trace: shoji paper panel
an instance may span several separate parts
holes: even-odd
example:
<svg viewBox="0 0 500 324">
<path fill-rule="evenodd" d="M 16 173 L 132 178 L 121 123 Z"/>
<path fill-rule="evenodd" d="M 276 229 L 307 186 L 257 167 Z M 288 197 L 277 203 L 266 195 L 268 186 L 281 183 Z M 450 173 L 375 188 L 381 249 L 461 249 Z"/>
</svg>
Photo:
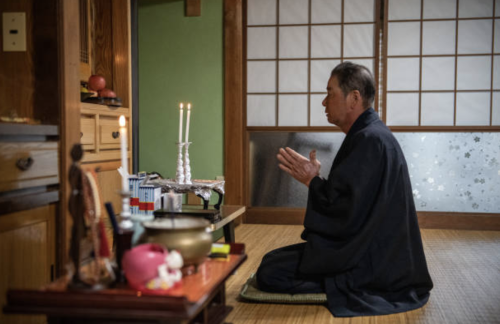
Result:
<svg viewBox="0 0 500 324">
<path fill-rule="evenodd" d="M 457 105 L 456 124 L 463 126 L 482 126 L 489 125 L 490 107 L 490 92 L 465 92 L 463 93 L 457 93 Z"/>
<path fill-rule="evenodd" d="M 247 95 L 247 126 L 276 126 L 276 116 L 275 112 L 276 102 L 276 95 Z"/>
<path fill-rule="evenodd" d="M 308 69 L 308 65 L 307 61 L 279 61 L 279 92 L 307 92 Z"/>
<path fill-rule="evenodd" d="M 354 24 L 350 25 L 344 25 L 344 57 L 370 57 L 374 56 L 374 24 Z"/>
<path fill-rule="evenodd" d="M 445 54 L 454 55 L 455 53 L 456 25 L 456 21 L 423 21 L 423 34 L 422 55 L 441 55 Z"/>
<path fill-rule="evenodd" d="M 419 90 L 419 79 L 420 63 L 418 58 L 389 58 L 387 61 L 387 90 Z"/>
<path fill-rule="evenodd" d="M 423 19 L 437 19 L 456 18 L 456 8 L 457 0 L 424 0 L 424 6 Z"/>
<path fill-rule="evenodd" d="M 307 95 L 279 95 L 279 105 L 278 109 L 279 113 L 278 126 L 307 126 L 307 119 L 308 121 L 307 112 Z"/>
<path fill-rule="evenodd" d="M 416 19 L 420 19 L 421 8 L 421 4 L 420 0 L 390 0 L 389 3 L 389 9 L 388 7 L 389 12 L 388 19 L 391 20 L 401 20 Z"/>
<path fill-rule="evenodd" d="M 420 22 L 395 22 L 388 24 L 388 55 L 420 55 Z"/>
<path fill-rule="evenodd" d="M 276 9 L 277 5 L 276 0 L 247 0 L 247 25 L 269 25 L 276 24 Z"/>
<path fill-rule="evenodd" d="M 254 27 L 252 28 L 248 28 L 247 33 L 247 59 L 272 59 L 276 58 L 276 27 Z"/>
<path fill-rule="evenodd" d="M 422 60 L 422 90 L 454 90 L 455 84 L 455 57 L 423 57 Z"/>
<path fill-rule="evenodd" d="M 340 57 L 341 52 L 341 48 L 339 45 L 341 42 L 341 27 L 337 25 L 333 26 L 311 26 L 311 58 L 329 58 Z"/>
<path fill-rule="evenodd" d="M 349 0 L 344 2 L 345 9 L 344 12 L 344 22 L 374 22 L 375 10 L 375 0 Z"/>
<path fill-rule="evenodd" d="M 421 126 L 453 126 L 454 120 L 453 121 L 454 111 L 454 93 L 422 93 L 421 98 Z"/>
<path fill-rule="evenodd" d="M 279 24 L 304 24 L 309 22 L 308 13 L 308 6 L 309 8 L 308 0 L 288 0 L 284 1 L 279 1 Z"/>
<path fill-rule="evenodd" d="M 340 23 L 341 21 L 342 9 L 341 0 L 311 0 L 311 23 L 315 24 L 318 23 Z"/>
<path fill-rule="evenodd" d="M 276 62 L 272 61 L 247 61 L 247 92 L 276 92 Z"/>
<path fill-rule="evenodd" d="M 311 126 L 335 126 L 333 125 L 328 123 L 328 121 L 325 112 L 325 108 L 322 103 L 326 96 L 327 95 L 319 95 L 315 94 L 310 96 L 311 105 L 310 114 Z"/>
<path fill-rule="evenodd" d="M 311 92 L 326 92 L 327 84 L 330 77 L 331 72 L 340 62 L 340 60 L 311 60 Z"/>
<path fill-rule="evenodd" d="M 418 125 L 419 101 L 419 97 L 417 93 L 387 93 L 387 116 L 386 121 L 387 125 L 394 126 L 413 126 Z"/>
<path fill-rule="evenodd" d="M 279 58 L 308 58 L 308 27 L 279 27 Z"/>
</svg>

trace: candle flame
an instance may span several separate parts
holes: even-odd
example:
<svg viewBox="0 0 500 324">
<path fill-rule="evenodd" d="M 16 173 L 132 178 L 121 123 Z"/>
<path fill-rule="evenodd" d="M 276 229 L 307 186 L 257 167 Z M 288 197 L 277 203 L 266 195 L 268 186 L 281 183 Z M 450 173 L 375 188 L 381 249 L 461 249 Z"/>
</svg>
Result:
<svg viewBox="0 0 500 324">
<path fill-rule="evenodd" d="M 180 103 L 180 109 L 183 109 L 183 103 Z"/>
<path fill-rule="evenodd" d="M 188 103 L 187 109 L 190 110 L 191 108 L 191 103 Z"/>
<path fill-rule="evenodd" d="M 119 125 L 120 127 L 124 127 L 126 123 L 126 122 L 125 118 L 122 114 L 119 119 Z"/>
</svg>

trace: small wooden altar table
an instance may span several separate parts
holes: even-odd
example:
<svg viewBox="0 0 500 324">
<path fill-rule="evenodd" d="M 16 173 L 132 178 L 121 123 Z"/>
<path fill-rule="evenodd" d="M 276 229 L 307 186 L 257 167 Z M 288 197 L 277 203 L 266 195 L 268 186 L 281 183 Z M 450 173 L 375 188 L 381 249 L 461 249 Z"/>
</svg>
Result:
<svg viewBox="0 0 500 324">
<path fill-rule="evenodd" d="M 225 282 L 228 278 L 247 258 L 244 249 L 244 244 L 232 243 L 231 252 L 227 259 L 209 259 L 199 267 L 198 272 L 184 277 L 182 285 L 163 295 L 151 295 L 134 290 L 125 285 L 114 288 L 97 291 L 70 291 L 66 289 L 68 282 L 67 278 L 61 278 L 45 287 L 39 290 L 8 290 L 7 304 L 4 308 L 4 313 L 47 314 L 48 323 L 64 324 L 103 323 L 221 323 L 233 307 L 226 306 L 225 295 Z"/>
</svg>

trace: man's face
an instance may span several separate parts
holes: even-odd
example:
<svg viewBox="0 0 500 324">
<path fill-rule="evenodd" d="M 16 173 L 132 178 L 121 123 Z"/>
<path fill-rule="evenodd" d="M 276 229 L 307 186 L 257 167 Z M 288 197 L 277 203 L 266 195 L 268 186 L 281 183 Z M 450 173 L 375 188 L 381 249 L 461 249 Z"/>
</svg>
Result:
<svg viewBox="0 0 500 324">
<path fill-rule="evenodd" d="M 322 103 L 325 108 L 325 112 L 329 123 L 334 124 L 340 127 L 344 124 L 348 110 L 348 101 L 349 95 L 345 97 L 344 94 L 338 84 L 338 81 L 336 77 L 331 77 L 328 82 L 327 89 L 327 95 Z"/>
</svg>

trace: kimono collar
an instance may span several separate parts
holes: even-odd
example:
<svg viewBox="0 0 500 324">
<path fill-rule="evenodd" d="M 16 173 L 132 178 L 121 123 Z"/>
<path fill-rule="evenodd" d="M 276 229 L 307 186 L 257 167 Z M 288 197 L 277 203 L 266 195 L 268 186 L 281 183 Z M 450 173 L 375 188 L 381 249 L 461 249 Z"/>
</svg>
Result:
<svg viewBox="0 0 500 324">
<path fill-rule="evenodd" d="M 351 135 L 364 128 L 370 124 L 375 121 L 380 120 L 379 115 L 375 112 L 373 108 L 369 108 L 363 112 L 353 124 L 349 130 L 347 135 Z"/>
</svg>

